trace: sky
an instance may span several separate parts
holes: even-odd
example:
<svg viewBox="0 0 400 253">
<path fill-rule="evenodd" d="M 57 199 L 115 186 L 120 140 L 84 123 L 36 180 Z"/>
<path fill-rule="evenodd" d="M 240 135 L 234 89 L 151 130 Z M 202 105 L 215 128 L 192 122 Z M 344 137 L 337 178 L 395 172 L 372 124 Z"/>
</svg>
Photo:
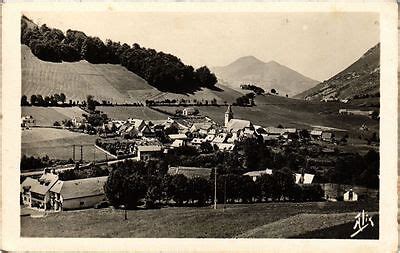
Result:
<svg viewBox="0 0 400 253">
<path fill-rule="evenodd" d="M 87 12 L 83 13 L 71 12 L 26 12 L 24 14 L 38 24 L 60 29 L 64 32 L 68 29 L 79 30 L 90 36 L 97 36 L 103 40 L 108 39 L 131 45 L 136 42 L 143 47 L 150 48 L 176 55 L 186 64 L 196 67 L 206 65 L 210 67 L 217 66 L 225 66 L 239 58 L 251 55 L 265 62 L 273 60 L 315 80 L 322 81 L 328 79 L 347 67 L 359 58 L 370 48 L 379 42 L 379 16 L 374 13 L 264 13 L 260 12 L 249 13 L 197 12 L 193 13 L 183 12 L 160 12 L 156 13 L 146 12 Z"/>
</svg>

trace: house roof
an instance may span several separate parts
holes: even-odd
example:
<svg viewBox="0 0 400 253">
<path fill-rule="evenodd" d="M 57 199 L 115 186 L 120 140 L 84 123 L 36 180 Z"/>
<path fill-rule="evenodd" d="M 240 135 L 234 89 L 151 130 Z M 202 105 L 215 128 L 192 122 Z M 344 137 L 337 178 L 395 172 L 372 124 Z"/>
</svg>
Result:
<svg viewBox="0 0 400 253">
<path fill-rule="evenodd" d="M 21 183 L 20 188 L 21 192 L 23 192 L 23 189 L 26 187 L 32 188 L 33 185 L 38 184 L 39 184 L 38 180 L 30 177 L 28 177 Z"/>
<path fill-rule="evenodd" d="M 69 199 L 79 198 L 98 195 L 104 194 L 104 184 L 106 183 L 108 176 L 102 176 L 104 177 L 99 177 L 80 179 L 76 180 L 64 181 L 60 181 L 50 190 L 53 192 L 60 193 L 64 200 Z"/>
<path fill-rule="evenodd" d="M 277 140 L 279 139 L 279 135 L 275 135 L 261 134 L 262 137 L 264 141 L 273 140 Z"/>
<path fill-rule="evenodd" d="M 252 123 L 251 122 L 247 120 L 236 119 L 232 119 L 228 122 L 227 127 L 228 130 L 236 132 L 245 128 L 250 128 L 252 127 Z"/>
<path fill-rule="evenodd" d="M 285 131 L 286 130 L 282 128 L 272 127 L 269 127 L 265 128 L 266 132 L 271 135 L 280 135 L 284 133 Z"/>
<path fill-rule="evenodd" d="M 229 143 L 215 143 L 215 145 L 217 145 L 220 150 L 233 150 L 235 146 L 235 144 Z"/>
<path fill-rule="evenodd" d="M 208 179 L 210 177 L 212 169 L 211 168 L 193 167 L 189 167 L 180 166 L 176 167 L 171 167 L 168 169 L 168 173 L 169 175 L 173 175 L 182 174 L 188 178 L 190 178 L 199 177 Z"/>
<path fill-rule="evenodd" d="M 225 133 L 221 133 L 217 135 L 212 141 L 214 143 L 223 143 L 227 138 L 227 134 Z"/>
<path fill-rule="evenodd" d="M 287 133 L 296 133 L 297 129 L 295 128 L 286 128 L 285 131 Z"/>
<path fill-rule="evenodd" d="M 44 173 L 35 183 L 31 185 L 31 192 L 37 193 L 43 195 L 45 195 L 50 189 L 58 180 L 58 175 L 57 175 L 50 173 Z"/>
<path fill-rule="evenodd" d="M 310 133 L 310 135 L 318 135 L 318 136 L 322 135 L 322 131 L 320 130 L 312 130 Z"/>
<path fill-rule="evenodd" d="M 162 147 L 157 145 L 148 145 L 144 146 L 138 146 L 138 151 L 143 152 L 158 152 L 162 150 Z"/>
<path fill-rule="evenodd" d="M 322 134 L 322 138 L 328 138 L 328 139 L 332 138 L 332 133 L 328 132 L 323 132 Z"/>
<path fill-rule="evenodd" d="M 314 176 L 314 174 L 312 174 L 304 173 L 303 180 L 302 179 L 302 174 L 296 173 L 295 174 L 295 183 L 298 184 L 311 184 L 313 180 Z M 304 182 L 301 182 L 302 181 Z"/>
<path fill-rule="evenodd" d="M 192 138 L 194 139 L 190 142 L 196 144 L 200 144 L 206 141 L 205 139 L 201 138 Z"/>
<path fill-rule="evenodd" d="M 207 135 L 205 138 L 206 141 L 210 141 L 210 142 L 214 140 L 215 136 L 216 135 Z"/>
<path fill-rule="evenodd" d="M 243 175 L 248 176 L 255 177 L 253 176 L 257 177 L 260 176 L 264 174 L 272 175 L 272 173 L 273 173 L 271 169 L 267 169 L 265 170 L 255 171 L 251 171 L 243 174 Z"/>
<path fill-rule="evenodd" d="M 184 141 L 182 140 L 174 140 L 174 141 L 171 145 L 171 147 L 179 147 L 183 145 L 184 143 Z"/>
<path fill-rule="evenodd" d="M 169 137 L 169 138 L 173 140 L 179 140 L 179 139 L 183 140 L 188 138 L 186 134 L 171 134 L 167 136 Z"/>
</svg>

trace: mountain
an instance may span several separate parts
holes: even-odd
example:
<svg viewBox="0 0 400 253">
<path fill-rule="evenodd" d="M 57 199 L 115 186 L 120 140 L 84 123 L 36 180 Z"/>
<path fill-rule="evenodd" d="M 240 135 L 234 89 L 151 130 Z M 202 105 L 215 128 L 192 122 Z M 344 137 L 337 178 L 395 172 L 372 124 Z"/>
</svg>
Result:
<svg viewBox="0 0 400 253">
<path fill-rule="evenodd" d="M 271 61 L 266 63 L 253 56 L 247 56 L 240 58 L 228 65 L 223 67 L 216 67 L 212 68 L 220 82 L 237 89 L 243 84 L 252 84 L 261 87 L 266 91 L 270 91 L 273 88 L 283 95 L 287 94 L 292 96 L 310 88 L 316 85 L 318 81 L 309 78 L 293 70 L 274 61 Z"/>
<path fill-rule="evenodd" d="M 380 58 L 380 44 L 378 43 L 364 54 L 355 62 L 341 72 L 310 89 L 295 96 L 295 98 L 298 98 L 310 100 L 319 100 L 327 98 L 351 99 L 355 97 L 375 96 L 379 96 L 380 64 L 379 60 Z"/>
<path fill-rule="evenodd" d="M 225 86 L 217 84 L 215 88 L 210 89 L 204 87 L 191 93 L 182 94 L 169 92 L 163 92 L 147 83 L 147 81 L 118 64 L 93 64 L 83 60 L 75 62 L 69 62 L 55 63 L 41 60 L 33 55 L 29 47 L 25 45 L 21 45 L 22 95 L 26 95 L 29 100 L 31 95 L 36 94 L 47 96 L 62 93 L 66 94 L 67 100 L 80 101 L 86 100 L 86 95 L 93 95 L 95 99 L 99 101 L 106 100 L 116 103 L 121 103 L 143 101 L 147 99 L 159 100 L 170 99 L 199 99 L 210 100 L 215 98 L 219 102 L 225 102 L 231 103 L 242 94 Z"/>
</svg>

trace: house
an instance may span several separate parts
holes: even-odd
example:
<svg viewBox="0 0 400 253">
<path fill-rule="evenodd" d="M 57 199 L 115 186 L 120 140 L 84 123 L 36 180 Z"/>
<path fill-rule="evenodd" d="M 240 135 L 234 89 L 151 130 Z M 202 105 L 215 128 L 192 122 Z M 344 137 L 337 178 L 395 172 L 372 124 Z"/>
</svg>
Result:
<svg viewBox="0 0 400 253">
<path fill-rule="evenodd" d="M 196 108 L 191 107 L 183 109 L 182 114 L 183 116 L 187 116 L 194 115 L 198 113 L 198 110 L 194 109 Z"/>
<path fill-rule="evenodd" d="M 145 161 L 149 159 L 158 157 L 161 155 L 162 151 L 162 147 L 157 145 L 148 145 L 146 146 L 138 146 L 137 149 L 137 159 Z"/>
<path fill-rule="evenodd" d="M 298 184 L 312 184 L 313 180 L 315 175 L 306 173 L 298 174 L 300 173 L 295 173 L 295 183 Z"/>
<path fill-rule="evenodd" d="M 373 115 L 374 111 L 370 110 L 366 111 L 355 109 L 339 109 L 339 114 L 344 115 L 353 115 L 366 116 L 371 117 Z"/>
<path fill-rule="evenodd" d="M 37 188 L 38 186 L 36 185 L 40 182 L 36 179 L 29 177 L 28 177 L 21 183 L 20 187 L 20 191 L 22 203 L 25 206 L 31 207 L 31 191 L 30 191 L 32 187 Z"/>
<path fill-rule="evenodd" d="M 31 126 L 35 124 L 35 121 L 33 117 L 34 116 L 28 115 L 26 116 L 21 117 L 21 127 L 27 127 Z"/>
<path fill-rule="evenodd" d="M 242 174 L 245 176 L 249 176 L 251 177 L 253 181 L 254 181 L 258 180 L 256 179 L 263 175 L 272 175 L 272 173 L 273 173 L 271 169 L 265 169 L 267 170 L 256 171 L 252 171 Z"/>
<path fill-rule="evenodd" d="M 216 136 L 215 137 L 212 141 L 212 144 L 220 143 L 224 143 L 225 142 L 227 138 L 227 134 L 225 133 L 221 133 Z"/>
<path fill-rule="evenodd" d="M 230 137 L 228 137 L 226 141 L 228 142 L 226 143 L 233 143 L 239 139 L 239 137 L 237 133 L 232 133 Z"/>
<path fill-rule="evenodd" d="M 78 209 L 94 207 L 94 205 L 106 199 L 104 191 L 104 186 L 107 180 L 107 175 L 102 177 L 97 177 L 81 179 L 74 180 L 64 181 L 59 180 L 50 190 L 50 203 L 53 210 L 58 211 L 72 209 Z"/>
<path fill-rule="evenodd" d="M 261 134 L 261 138 L 262 137 L 264 142 L 266 143 L 268 142 L 272 142 L 276 141 L 280 139 L 280 135 L 275 135 Z"/>
<path fill-rule="evenodd" d="M 180 166 L 176 167 L 169 167 L 168 172 L 166 172 L 170 175 L 176 175 L 181 174 L 187 177 L 188 178 L 193 178 L 198 177 L 206 179 L 209 179 L 211 175 L 212 170 L 211 168 L 195 167 L 189 167 Z"/>
<path fill-rule="evenodd" d="M 317 140 L 321 139 L 322 135 L 323 132 L 320 130 L 312 130 L 310 133 L 310 137 L 315 140 Z"/>
<path fill-rule="evenodd" d="M 207 133 L 213 128 L 213 124 L 210 122 L 200 122 L 198 123 L 193 123 L 193 124 L 190 129 L 190 132 L 198 132 L 203 135 L 209 134 Z"/>
<path fill-rule="evenodd" d="M 176 141 L 175 139 L 171 145 L 171 147 L 175 148 L 185 146 L 186 144 L 187 143 L 183 140 L 179 140 L 177 139 Z"/>
<path fill-rule="evenodd" d="M 235 144 L 229 143 L 214 143 L 212 144 L 217 146 L 219 150 L 226 151 L 231 151 L 235 148 Z"/>
<path fill-rule="evenodd" d="M 193 138 L 191 142 L 190 142 L 191 144 L 196 146 L 197 145 L 202 145 L 200 144 L 207 141 L 203 138 Z"/>
<path fill-rule="evenodd" d="M 214 140 L 215 136 L 216 135 L 208 135 L 205 137 L 205 141 L 210 142 L 212 142 Z"/>
<path fill-rule="evenodd" d="M 323 132 L 321 136 L 321 138 L 323 141 L 330 142 L 334 139 L 334 135 L 330 132 Z"/>
<path fill-rule="evenodd" d="M 187 140 L 188 138 L 189 137 L 185 134 L 171 134 L 167 136 L 169 137 L 169 138 L 174 141 L 175 140 Z"/>
<path fill-rule="evenodd" d="M 279 136 L 284 134 L 285 133 L 285 129 L 283 128 L 272 127 L 269 127 L 265 128 L 266 133 L 271 136 Z"/>
<path fill-rule="evenodd" d="M 358 194 L 351 189 L 347 191 L 343 194 L 343 201 L 357 201 L 358 199 Z"/>
<path fill-rule="evenodd" d="M 21 184 L 21 193 L 24 204 L 30 207 L 34 207 L 46 210 L 50 208 L 50 196 L 49 191 L 54 184 L 58 181 L 58 175 L 52 173 L 45 170 L 44 174 L 37 180 L 36 179 L 28 178 Z"/>
</svg>

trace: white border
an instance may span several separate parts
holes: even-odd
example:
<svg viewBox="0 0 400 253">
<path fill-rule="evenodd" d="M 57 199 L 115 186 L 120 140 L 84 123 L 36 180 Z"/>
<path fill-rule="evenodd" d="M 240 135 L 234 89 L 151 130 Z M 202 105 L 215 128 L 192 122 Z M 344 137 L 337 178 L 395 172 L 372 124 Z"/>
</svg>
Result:
<svg viewBox="0 0 400 253">
<path fill-rule="evenodd" d="M 8 3 L 3 6 L 3 49 L 3 87 L 2 106 L 3 110 L 2 169 L 2 249 L 11 251 L 46 250 L 58 251 L 63 250 L 119 251 L 123 250 L 150 251 L 193 251 L 244 252 L 248 251 L 301 252 L 329 251 L 340 252 L 389 252 L 397 250 L 397 93 L 397 5 L 393 3 L 285 3 L 125 3 L 25 3 L 12 4 Z M 380 240 L 328 240 L 306 239 L 250 239 L 146 239 L 70 238 L 20 238 L 19 195 L 19 166 L 21 137 L 19 124 L 20 118 L 20 92 L 21 88 L 20 57 L 20 19 L 21 11 L 129 11 L 152 12 L 162 11 L 173 12 L 328 12 L 380 12 L 381 50 L 381 118 L 380 136 L 381 140 L 380 187 Z"/>
</svg>

